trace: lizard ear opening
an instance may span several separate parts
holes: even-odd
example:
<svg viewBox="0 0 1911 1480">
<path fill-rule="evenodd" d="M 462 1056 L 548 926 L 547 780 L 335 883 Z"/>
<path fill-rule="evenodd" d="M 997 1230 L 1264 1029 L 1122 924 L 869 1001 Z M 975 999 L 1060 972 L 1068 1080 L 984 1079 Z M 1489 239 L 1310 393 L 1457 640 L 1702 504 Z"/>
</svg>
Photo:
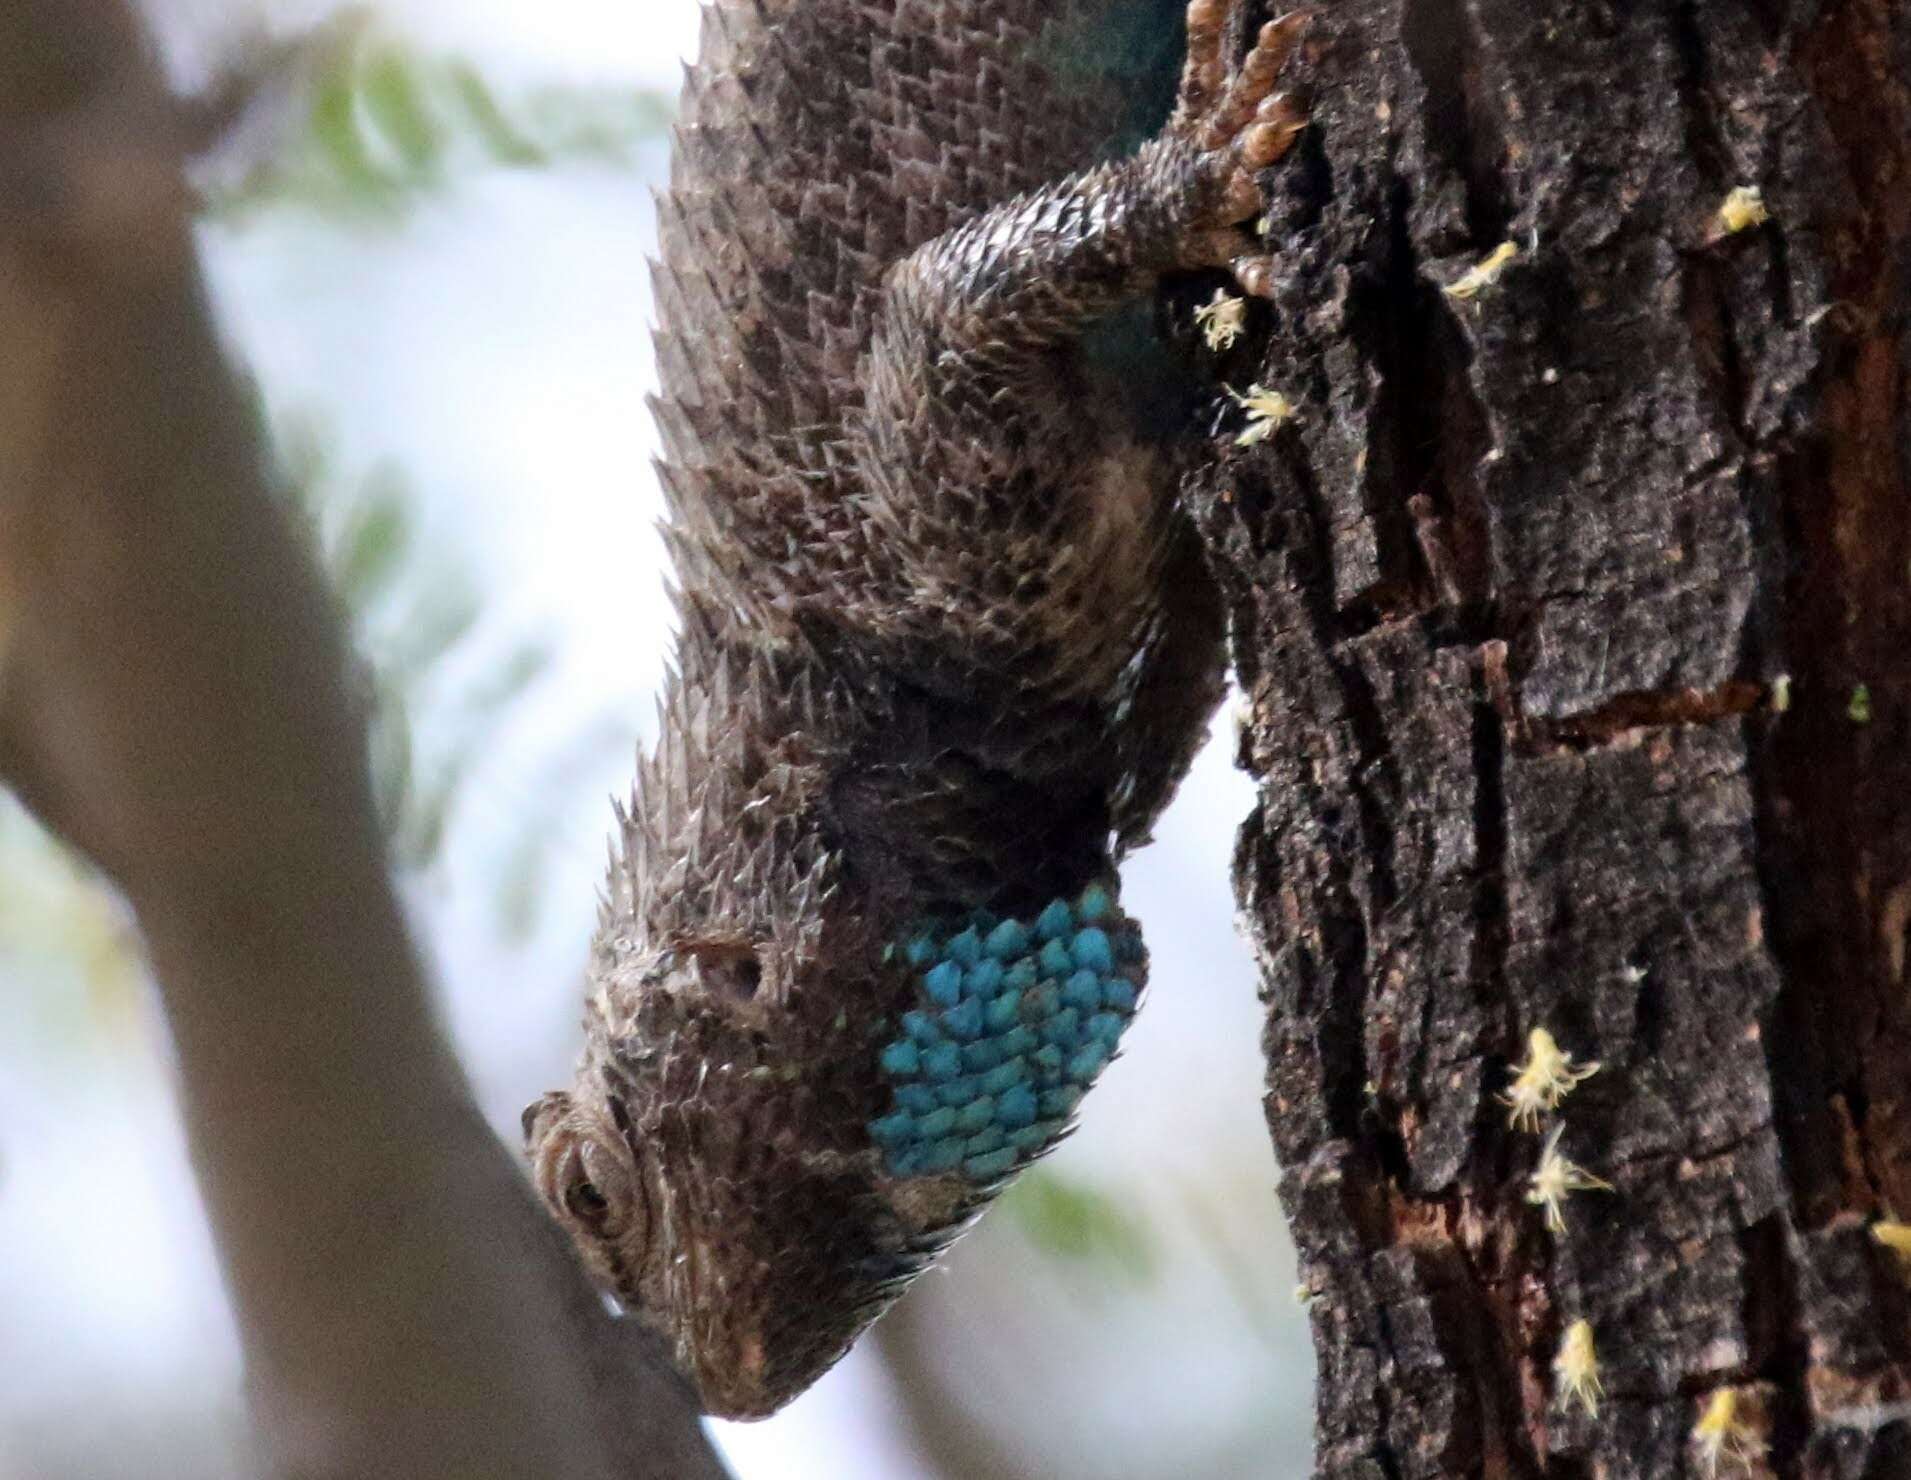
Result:
<svg viewBox="0 0 1911 1480">
<path fill-rule="evenodd" d="M 717 938 L 679 941 L 676 948 L 679 954 L 695 961 L 701 982 L 707 987 L 713 986 L 724 995 L 738 1001 L 748 1001 L 755 997 L 762 983 L 763 968 L 755 947 L 747 941 L 733 938 Z"/>
</svg>

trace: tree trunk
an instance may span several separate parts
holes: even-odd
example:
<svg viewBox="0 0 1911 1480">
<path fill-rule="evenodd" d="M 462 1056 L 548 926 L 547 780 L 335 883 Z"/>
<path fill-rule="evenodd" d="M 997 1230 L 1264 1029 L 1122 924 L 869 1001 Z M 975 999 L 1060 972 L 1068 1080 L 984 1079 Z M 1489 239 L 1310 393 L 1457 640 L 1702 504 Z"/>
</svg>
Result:
<svg viewBox="0 0 1911 1480">
<path fill-rule="evenodd" d="M 1911 1475 L 1911 1343 L 1903 1270 L 1870 1225 L 1911 1211 L 1911 1026 L 1903 970 L 1911 897 L 1911 732 L 1903 294 L 1911 220 L 1911 13 L 1884 0 L 1732 0 L 1532 6 L 1521 0 L 1340 0 L 1316 22 L 1315 127 L 1286 181 L 1274 346 L 1257 377 L 1300 410 L 1272 440 L 1222 459 L 1193 495 L 1234 608 L 1237 664 L 1251 704 L 1241 746 L 1262 795 L 1238 842 L 1240 900 L 1264 961 L 1269 1117 L 1319 1347 L 1318 1472 L 1325 1477 L 1702 1475 L 1709 1434 L 1723 1473 L 1855 1478 Z M 1554 1235 L 1525 1196 L 1543 1144 L 1499 1103 L 1539 1027 L 1598 1071 L 1541 1123 L 1564 1126 L 1560 1151 L 1617 1190 L 1575 1192 Z M 1569 1325 L 1589 1321 L 1606 1394 L 1594 1416 L 1566 1398 L 1553 1364 Z M 1472 295 L 1442 291 L 1506 240 L 1518 253 Z M 1769 221 L 1725 220 L 1719 208 L 1736 187 L 1760 186 Z"/>
</svg>

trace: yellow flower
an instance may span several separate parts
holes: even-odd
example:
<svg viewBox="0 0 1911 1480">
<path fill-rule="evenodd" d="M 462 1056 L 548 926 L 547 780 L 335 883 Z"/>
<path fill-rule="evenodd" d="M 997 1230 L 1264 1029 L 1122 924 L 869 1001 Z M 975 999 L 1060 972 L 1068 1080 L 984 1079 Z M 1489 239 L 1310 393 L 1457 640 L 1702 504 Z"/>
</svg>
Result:
<svg viewBox="0 0 1911 1480">
<path fill-rule="evenodd" d="M 1557 1148 L 1565 1126 L 1559 1124 L 1549 1133 L 1536 1168 L 1530 1178 L 1526 1200 L 1545 1209 L 1545 1226 L 1554 1233 L 1565 1233 L 1562 1202 L 1573 1192 L 1591 1190 L 1613 1191 L 1611 1184 L 1586 1172 L 1561 1154 Z"/>
<path fill-rule="evenodd" d="M 1721 1462 L 1749 1473 L 1764 1455 L 1766 1448 L 1757 1431 L 1756 1405 L 1741 1401 L 1740 1390 L 1726 1385 L 1712 1394 L 1691 1436 L 1708 1480 L 1717 1476 Z"/>
<path fill-rule="evenodd" d="M 1529 1057 L 1525 1064 L 1519 1065 L 1506 1095 L 1500 1097 L 1500 1102 L 1510 1107 L 1509 1126 L 1536 1132 L 1542 1112 L 1555 1110 L 1564 1098 L 1580 1083 L 1596 1074 L 1602 1065 L 1596 1060 L 1578 1068 L 1572 1067 L 1572 1056 L 1561 1049 L 1551 1034 L 1545 1028 L 1534 1028 L 1529 1035 Z"/>
<path fill-rule="evenodd" d="M 1567 1327 L 1553 1366 L 1559 1383 L 1555 1401 L 1562 1404 L 1578 1400 L 1590 1417 L 1597 1417 L 1599 1399 L 1604 1391 L 1599 1375 L 1592 1327 L 1586 1319 L 1577 1319 Z"/>
<path fill-rule="evenodd" d="M 1247 412 L 1248 426 L 1235 440 L 1237 446 L 1249 446 L 1267 440 L 1281 425 L 1297 416 L 1297 410 L 1283 394 L 1255 383 L 1244 394 L 1228 389 L 1229 396 Z"/>
<path fill-rule="evenodd" d="M 1230 348 L 1238 339 L 1246 324 L 1246 303 L 1244 299 L 1230 295 L 1224 290 L 1217 288 L 1210 303 L 1195 308 L 1195 321 L 1202 331 L 1209 349 L 1219 352 Z"/>
<path fill-rule="evenodd" d="M 1519 255 L 1519 249 L 1515 243 L 1507 241 L 1502 243 L 1480 262 L 1443 290 L 1449 297 L 1463 301 L 1472 299 L 1497 282 L 1507 265 Z"/>
<path fill-rule="evenodd" d="M 1758 186 L 1740 186 L 1730 191 L 1717 212 L 1718 226 L 1727 234 L 1734 234 L 1767 222 L 1770 218 Z"/>
</svg>

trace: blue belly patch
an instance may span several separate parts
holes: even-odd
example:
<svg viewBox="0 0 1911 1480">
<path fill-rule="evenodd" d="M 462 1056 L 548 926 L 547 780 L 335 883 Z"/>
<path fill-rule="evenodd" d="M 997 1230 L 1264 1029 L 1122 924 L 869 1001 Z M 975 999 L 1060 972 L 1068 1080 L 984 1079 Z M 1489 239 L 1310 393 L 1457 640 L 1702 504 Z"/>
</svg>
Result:
<svg viewBox="0 0 1911 1480">
<path fill-rule="evenodd" d="M 892 1088 L 891 1111 L 868 1125 L 892 1177 L 959 1173 L 976 1183 L 995 1183 L 1044 1151 L 1065 1132 L 1082 1095 L 1108 1064 L 1137 1005 L 1147 962 L 1137 927 L 1120 915 L 1108 890 L 1096 884 L 1072 901 L 1055 899 L 1030 922 L 979 915 L 943 928 L 924 928 L 898 948 L 917 977 L 917 1002 L 899 1018 L 897 1035 L 880 1049 L 880 1069 Z"/>
</svg>

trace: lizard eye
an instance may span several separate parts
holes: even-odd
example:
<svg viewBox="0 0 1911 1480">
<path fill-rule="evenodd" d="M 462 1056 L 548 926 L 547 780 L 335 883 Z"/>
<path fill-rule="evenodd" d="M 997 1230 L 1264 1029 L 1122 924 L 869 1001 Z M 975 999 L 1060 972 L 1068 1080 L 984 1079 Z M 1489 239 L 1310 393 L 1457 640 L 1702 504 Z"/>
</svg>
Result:
<svg viewBox="0 0 1911 1480">
<path fill-rule="evenodd" d="M 621 1236 L 632 1218 L 630 1173 L 623 1167 L 618 1150 L 586 1136 L 571 1146 L 565 1155 L 558 1183 L 563 1208 L 581 1228 L 597 1238 L 611 1239 Z"/>
<path fill-rule="evenodd" d="M 595 1185 L 587 1179 L 572 1182 L 565 1192 L 565 1204 L 572 1214 L 588 1225 L 597 1226 L 604 1222 L 609 1212 L 610 1202 Z"/>
<path fill-rule="evenodd" d="M 589 1274 L 600 1287 L 627 1302 L 635 1298 L 635 1285 L 650 1256 L 650 1216 L 638 1145 L 621 1099 L 594 1086 L 589 1094 L 577 1097 L 562 1093 L 544 1097 L 528 1118 L 533 1178 L 543 1204 L 564 1228 Z"/>
</svg>

